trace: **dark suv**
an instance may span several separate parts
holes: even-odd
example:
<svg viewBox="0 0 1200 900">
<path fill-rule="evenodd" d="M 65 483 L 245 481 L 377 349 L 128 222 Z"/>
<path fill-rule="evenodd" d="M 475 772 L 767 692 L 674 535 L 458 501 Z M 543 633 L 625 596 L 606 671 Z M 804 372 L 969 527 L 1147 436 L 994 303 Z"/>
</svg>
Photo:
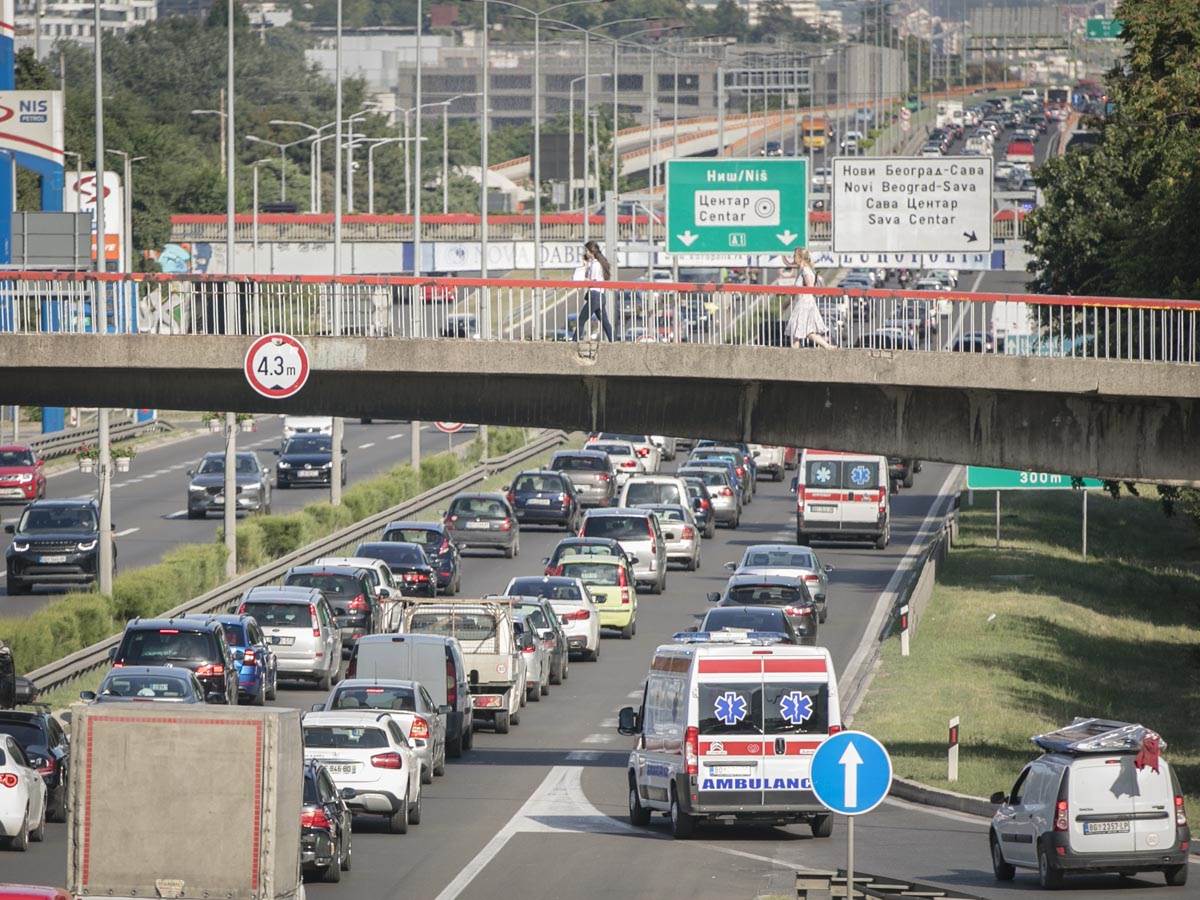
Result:
<svg viewBox="0 0 1200 900">
<path fill-rule="evenodd" d="M 335 623 L 341 631 L 343 656 L 349 657 L 354 642 L 364 635 L 376 633 L 381 628 L 383 621 L 376 595 L 371 583 L 368 571 L 359 567 L 311 565 L 294 567 L 285 574 L 283 585 L 320 589 L 332 610 Z"/>
<path fill-rule="evenodd" d="M 8 594 L 14 595 L 26 592 L 35 584 L 64 585 L 87 585 L 96 581 L 99 561 L 99 507 L 94 500 L 39 500 L 27 505 L 16 525 L 5 525 L 5 531 L 13 536 L 6 553 Z M 116 548 L 114 543 L 113 554 L 115 566 Z"/>
<path fill-rule="evenodd" d="M 189 519 L 205 518 L 207 513 L 224 511 L 225 471 L 225 454 L 221 452 L 206 453 L 195 468 L 188 470 L 187 513 Z M 270 470 L 262 465 L 254 452 L 238 452 L 236 456 L 236 507 L 237 511 L 271 513 L 271 497 Z"/>
<path fill-rule="evenodd" d="M 47 787 L 47 818 L 51 821 L 66 822 L 70 753 L 68 741 L 62 728 L 47 707 L 40 707 L 35 711 L 0 710 L 0 733 L 11 735 L 22 749 L 31 767 L 37 769 Z"/>
<path fill-rule="evenodd" d="M 213 617 L 204 619 L 182 618 L 134 619 L 127 623 L 121 642 L 112 657 L 112 666 L 175 666 L 191 670 L 203 686 L 207 702 L 237 704 L 240 675 L 233 654 L 226 641 L 224 629 L 220 621 Z"/>
</svg>

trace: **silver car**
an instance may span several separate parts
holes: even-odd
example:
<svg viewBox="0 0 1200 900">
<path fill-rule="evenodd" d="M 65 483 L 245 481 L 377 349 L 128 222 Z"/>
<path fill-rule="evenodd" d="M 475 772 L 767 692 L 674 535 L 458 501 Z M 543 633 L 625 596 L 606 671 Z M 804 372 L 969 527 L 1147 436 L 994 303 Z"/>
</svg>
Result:
<svg viewBox="0 0 1200 900">
<path fill-rule="evenodd" d="M 616 493 L 617 476 L 609 455 L 603 451 L 587 449 L 555 452 L 548 466 L 550 470 L 559 471 L 565 474 L 575 487 L 581 505 L 585 507 L 606 507 L 612 505 Z"/>
<path fill-rule="evenodd" d="M 700 568 L 702 534 L 691 509 L 686 506 L 674 504 L 662 504 L 643 507 L 657 514 L 666 541 L 668 562 L 682 565 L 686 571 L 695 571 Z"/>
<path fill-rule="evenodd" d="M 649 584 L 651 593 L 661 594 L 665 589 L 667 578 L 667 551 L 666 544 L 657 515 L 644 508 L 613 508 L 601 510 L 589 510 L 585 515 L 580 531 L 581 537 L 598 537 L 616 540 L 628 556 L 636 559 L 632 569 L 638 584 Z"/>
<path fill-rule="evenodd" d="M 804 582 L 814 599 L 820 623 L 826 622 L 829 576 L 834 570 L 834 566 L 822 563 L 816 551 L 811 548 L 789 544 L 756 544 L 746 549 L 739 563 L 725 563 L 725 568 L 738 575 L 778 576 L 795 578 Z"/>
<path fill-rule="evenodd" d="M 244 594 L 237 612 L 255 617 L 275 655 L 279 675 L 315 679 L 322 690 L 329 690 L 339 671 L 342 657 L 342 635 L 324 595 L 316 588 L 255 587 Z"/>
<path fill-rule="evenodd" d="M 689 465 L 679 470 L 677 474 L 695 476 L 703 479 L 709 491 L 714 516 L 718 524 L 734 528 L 738 527 L 742 510 L 742 497 L 731 481 L 729 471 L 724 467 Z"/>
<path fill-rule="evenodd" d="M 220 512 L 224 511 L 225 471 L 225 454 L 221 452 L 211 452 L 206 454 L 194 468 L 188 470 L 187 515 L 189 519 L 205 518 L 209 512 Z M 236 456 L 236 507 L 237 511 L 271 513 L 271 479 L 270 470 L 262 465 L 254 452 L 238 452 Z"/>
</svg>

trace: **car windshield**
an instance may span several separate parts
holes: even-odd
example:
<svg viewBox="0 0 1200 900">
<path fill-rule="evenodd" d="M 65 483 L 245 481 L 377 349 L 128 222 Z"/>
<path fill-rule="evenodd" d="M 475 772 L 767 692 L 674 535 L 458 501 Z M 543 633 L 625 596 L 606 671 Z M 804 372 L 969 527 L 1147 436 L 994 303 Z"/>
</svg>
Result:
<svg viewBox="0 0 1200 900">
<path fill-rule="evenodd" d="M 388 530 L 383 537 L 384 542 L 403 542 L 420 544 L 431 547 L 440 546 L 444 536 L 437 530 L 430 528 L 403 528 Z"/>
<path fill-rule="evenodd" d="M 611 515 L 609 516 L 589 516 L 585 518 L 583 532 L 585 536 L 609 538 L 616 540 L 647 540 L 651 538 L 652 532 L 648 519 L 641 516 L 629 516 Z"/>
<path fill-rule="evenodd" d="M 210 634 L 174 628 L 148 629 L 140 628 L 127 634 L 119 657 L 125 665 L 157 665 L 169 662 L 198 662 L 217 658 L 215 643 Z"/>
<path fill-rule="evenodd" d="M 619 566 L 613 563 L 571 562 L 563 565 L 563 577 L 577 578 L 589 585 L 606 586 L 617 586 L 619 582 Z"/>
<path fill-rule="evenodd" d="M 32 452 L 25 450 L 0 450 L 0 467 L 25 467 L 34 465 L 34 458 Z"/>
<path fill-rule="evenodd" d="M 600 457 L 578 455 L 580 456 L 557 456 L 551 461 L 550 468 L 557 470 L 605 471 L 607 467 L 605 460 Z"/>
<path fill-rule="evenodd" d="M 424 565 L 428 563 L 422 548 L 416 545 L 396 542 L 376 542 L 359 545 L 355 552 L 355 556 L 382 560 L 390 566 L 409 565 Z"/>
<path fill-rule="evenodd" d="M 748 585 L 732 587 L 727 591 L 727 602 L 733 604 L 770 606 L 799 605 L 807 603 L 808 599 L 803 589 L 797 586 L 785 585 Z"/>
<path fill-rule="evenodd" d="M 294 437 L 288 441 L 284 448 L 284 455 L 298 454 L 332 453 L 332 441 L 329 436 L 315 435 L 302 435 Z"/>
<path fill-rule="evenodd" d="M 508 588 L 508 593 L 513 596 L 535 596 L 549 599 L 570 600 L 576 600 L 583 599 L 578 585 L 572 581 L 546 578 L 529 577 L 514 579 Z"/>
<path fill-rule="evenodd" d="M 254 617 L 261 627 L 311 628 L 312 623 L 310 605 L 306 603 L 288 603 L 250 602 L 243 605 L 243 612 Z"/>
<path fill-rule="evenodd" d="M 35 506 L 26 509 L 16 530 L 21 533 L 51 532 L 89 534 L 97 532 L 97 521 L 92 508 L 87 506 L 69 507 L 39 507 Z"/>
<path fill-rule="evenodd" d="M 231 623 L 222 625 L 225 636 L 226 643 L 231 646 L 244 647 L 247 643 L 243 626 L 240 624 Z"/>
<path fill-rule="evenodd" d="M 562 492 L 564 488 L 560 476 L 534 475 L 522 475 L 515 480 L 512 486 L 513 493 L 536 492 Z"/>
<path fill-rule="evenodd" d="M 750 631 L 781 632 L 788 633 L 785 617 L 781 609 L 769 610 L 749 610 L 731 607 L 710 610 L 700 627 L 699 631 L 721 631 L 731 629 L 744 629 Z"/>
<path fill-rule="evenodd" d="M 11 735 L 23 749 L 33 746 L 43 746 L 47 743 L 43 731 L 37 726 L 23 722 L 5 721 L 0 721 L 0 733 Z"/>
<path fill-rule="evenodd" d="M 369 687 L 347 687 L 338 689 L 329 708 L 335 710 L 350 710 L 367 709 L 401 711 L 416 711 L 413 688 L 401 687 L 367 686 Z"/>
<path fill-rule="evenodd" d="M 158 674 L 135 674 L 131 675 L 114 674 L 107 677 L 103 682 L 98 693 L 105 696 L 146 698 L 147 699 L 180 699 L 191 698 L 193 694 L 190 684 L 186 680 Z"/>
<path fill-rule="evenodd" d="M 627 485 L 625 500 L 625 505 L 682 503 L 684 499 L 680 495 L 680 489 L 677 484 L 668 482 L 657 483 L 634 480 Z"/>
<path fill-rule="evenodd" d="M 318 749 L 380 749 L 389 747 L 387 735 L 382 729 L 371 727 L 349 726 L 306 726 L 304 730 L 304 747 Z"/>
<path fill-rule="evenodd" d="M 209 456 L 204 458 L 197 470 L 197 474 L 222 474 L 225 470 L 224 458 L 220 456 Z M 238 455 L 236 462 L 236 473 L 241 474 L 257 474 L 259 470 L 256 458 Z"/>
<path fill-rule="evenodd" d="M 312 587 L 321 590 L 324 595 L 351 596 L 363 593 L 361 580 L 355 576 L 351 575 L 322 572 L 314 573 L 291 573 L 285 577 L 284 586 Z"/>
<path fill-rule="evenodd" d="M 497 619 L 484 611 L 473 613 L 468 611 L 448 610 L 422 610 L 410 614 L 407 632 L 419 634 L 432 634 L 457 637 L 461 640 L 484 640 L 496 636 Z"/>
<path fill-rule="evenodd" d="M 450 515 L 455 516 L 477 518 L 503 519 L 508 517 L 508 512 L 504 504 L 498 500 L 489 498 L 458 498 L 453 501 L 450 508 Z"/>
<path fill-rule="evenodd" d="M 745 553 L 741 565 L 745 567 L 790 568 L 816 569 L 816 561 L 811 552 L 799 549 L 783 549 L 761 550 L 750 549 Z"/>
</svg>

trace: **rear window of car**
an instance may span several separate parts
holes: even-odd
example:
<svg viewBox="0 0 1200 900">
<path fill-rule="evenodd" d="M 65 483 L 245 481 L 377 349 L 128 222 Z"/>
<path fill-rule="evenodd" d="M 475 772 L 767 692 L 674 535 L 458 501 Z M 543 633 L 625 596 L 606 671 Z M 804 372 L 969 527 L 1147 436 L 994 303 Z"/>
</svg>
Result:
<svg viewBox="0 0 1200 900">
<path fill-rule="evenodd" d="M 482 640 L 494 637 L 496 633 L 496 619 L 485 613 L 475 613 L 455 611 L 430 611 L 415 612 L 410 616 L 408 631 L 412 633 L 436 634 L 470 640 Z"/>
<path fill-rule="evenodd" d="M 815 734 L 826 735 L 828 728 L 828 685 L 824 683 L 768 682 L 764 685 L 763 700 L 763 724 L 765 733 Z"/>
<path fill-rule="evenodd" d="M 304 730 L 304 747 L 318 749 L 376 749 L 389 747 L 388 737 L 381 728 L 350 726 L 306 726 Z"/>
<path fill-rule="evenodd" d="M 806 461 L 804 486 L 816 489 L 835 488 L 853 490 L 870 490 L 880 487 L 879 462 L 867 460 L 816 459 Z"/>
<path fill-rule="evenodd" d="M 803 550 L 783 550 L 759 551 L 747 551 L 741 565 L 748 567 L 787 568 L 816 568 L 815 559 L 811 553 Z"/>
<path fill-rule="evenodd" d="M 616 586 L 619 582 L 619 566 L 611 563 L 579 563 L 568 563 L 563 566 L 563 573 L 565 577 L 578 578 L 586 584 L 602 586 Z"/>
<path fill-rule="evenodd" d="M 0 721 L 0 733 L 10 734 L 22 748 L 32 745 L 45 745 L 46 739 L 42 730 L 35 725 L 20 722 L 6 721 Z"/>
<path fill-rule="evenodd" d="M 604 459 L 598 457 L 584 456 L 557 456 L 551 461 L 550 468 L 557 470 L 592 471 L 604 471 L 608 468 Z"/>
<path fill-rule="evenodd" d="M 428 547 L 435 547 L 441 544 L 443 536 L 437 529 L 405 528 L 403 529 L 389 529 L 382 537 L 383 542 L 402 542 L 422 544 Z"/>
<path fill-rule="evenodd" d="M 193 662 L 214 659 L 218 655 L 215 639 L 208 633 L 173 628 L 149 629 L 142 628 L 127 633 L 119 655 L 124 664 L 156 665 L 177 662 Z"/>
<path fill-rule="evenodd" d="M 598 436 L 600 440 L 617 441 L 624 441 L 635 444 L 642 443 L 649 443 L 648 437 L 643 435 L 608 433 L 602 433 Z"/>
<path fill-rule="evenodd" d="M 512 485 L 513 492 L 561 492 L 564 488 L 561 476 L 539 475 L 524 475 L 517 478 Z"/>
<path fill-rule="evenodd" d="M 330 708 L 334 710 L 355 710 L 364 709 L 402 711 L 416 711 L 414 691 L 410 688 L 375 686 L 367 687 L 344 687 L 337 690 Z"/>
<path fill-rule="evenodd" d="M 378 542 L 359 545 L 355 552 L 356 556 L 361 557 L 379 559 L 391 565 L 419 565 L 427 563 L 427 558 L 420 547 L 414 546 L 408 546 L 399 542 Z"/>
<path fill-rule="evenodd" d="M 182 699 L 192 696 L 188 684 L 177 678 L 170 678 L 159 675 L 112 675 L 105 679 L 98 694 L 119 697 L 134 697 L 150 699 Z"/>
<path fill-rule="evenodd" d="M 743 629 L 751 631 L 787 632 L 784 616 L 782 609 L 768 611 L 764 610 L 747 610 L 730 607 L 710 610 L 702 624 L 700 631 L 719 631 L 729 629 Z"/>
<path fill-rule="evenodd" d="M 585 519 L 583 530 L 584 536 L 608 538 L 616 540 L 643 540 L 651 538 L 652 532 L 647 517 L 632 516 L 590 516 Z"/>
<path fill-rule="evenodd" d="M 554 600 L 576 600 L 583 599 L 578 585 L 570 581 L 547 580 L 535 578 L 521 578 L 514 580 L 508 592 L 514 596 L 534 596 Z"/>
<path fill-rule="evenodd" d="M 327 595 L 344 596 L 348 597 L 363 593 L 362 581 L 357 576 L 332 573 L 291 573 L 285 577 L 284 585 L 317 588 Z"/>
<path fill-rule="evenodd" d="M 287 603 L 249 602 L 244 605 L 244 612 L 254 617 L 261 627 L 309 628 L 313 625 L 308 603 Z"/>
<path fill-rule="evenodd" d="M 665 506 L 657 506 L 652 509 L 658 516 L 660 521 L 684 522 L 688 521 L 682 507 Z"/>
<path fill-rule="evenodd" d="M 696 471 L 689 472 L 689 476 L 701 479 L 706 486 L 721 487 L 729 485 L 728 475 L 726 473 L 717 471 Z"/>
<path fill-rule="evenodd" d="M 222 626 L 225 635 L 226 643 L 231 646 L 245 646 L 247 642 L 245 636 L 245 632 L 243 626 L 239 624 L 226 624 Z"/>
<path fill-rule="evenodd" d="M 808 597 L 801 588 L 781 585 L 750 585 L 752 586 L 730 588 L 727 594 L 728 601 L 735 604 L 747 605 L 780 606 L 808 603 Z"/>
<path fill-rule="evenodd" d="M 678 485 L 667 482 L 644 482 L 633 480 L 628 484 L 625 501 L 627 505 L 644 504 L 660 504 L 679 503 L 683 502 Z"/>
<path fill-rule="evenodd" d="M 488 498 L 459 498 L 454 500 L 450 507 L 450 514 L 458 516 L 483 518 L 502 519 L 508 517 L 508 512 L 504 504 L 497 500 Z"/>
</svg>

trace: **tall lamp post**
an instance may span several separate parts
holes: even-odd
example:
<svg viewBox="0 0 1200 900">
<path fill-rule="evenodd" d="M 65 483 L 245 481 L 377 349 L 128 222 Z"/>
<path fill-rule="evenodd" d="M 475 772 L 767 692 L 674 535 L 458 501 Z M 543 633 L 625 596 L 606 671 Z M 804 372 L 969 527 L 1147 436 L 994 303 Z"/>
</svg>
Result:
<svg viewBox="0 0 1200 900">
<path fill-rule="evenodd" d="M 313 137 L 309 136 L 288 142 L 278 142 L 253 135 L 246 135 L 247 142 L 267 145 L 278 149 L 280 156 L 280 202 L 286 202 L 286 150 L 293 146 L 313 141 Z"/>
<path fill-rule="evenodd" d="M 132 162 L 146 160 L 145 156 L 131 157 L 128 152 L 114 149 L 107 149 L 106 152 L 122 157 L 123 163 L 123 223 L 124 241 L 123 252 L 125 259 L 125 271 L 132 273 L 134 269 L 132 231 Z"/>
</svg>

